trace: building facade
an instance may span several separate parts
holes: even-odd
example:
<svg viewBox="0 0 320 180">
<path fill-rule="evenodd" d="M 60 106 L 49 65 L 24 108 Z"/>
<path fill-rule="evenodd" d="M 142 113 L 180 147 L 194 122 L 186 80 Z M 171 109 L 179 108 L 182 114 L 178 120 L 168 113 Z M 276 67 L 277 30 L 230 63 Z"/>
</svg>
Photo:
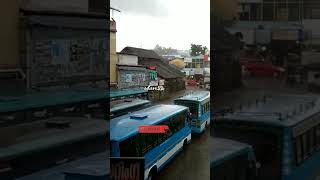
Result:
<svg viewBox="0 0 320 180">
<path fill-rule="evenodd" d="M 317 1 L 309 0 L 288 0 L 284 1 L 280 0 L 239 0 L 239 20 L 250 21 L 301 21 L 305 19 L 320 19 L 320 5 Z"/>
<path fill-rule="evenodd" d="M 211 17 L 215 16 L 220 18 L 219 19 L 222 21 L 232 21 L 236 19 L 238 19 L 238 0 L 214 0 L 212 4 L 211 2 L 211 14 L 212 12 Z"/>
<path fill-rule="evenodd" d="M 235 27 L 250 34 L 253 29 L 260 27 L 264 27 L 266 29 L 299 29 L 303 30 L 302 34 L 300 39 L 304 40 L 306 44 L 312 43 L 315 44 L 320 44 L 320 5 L 317 1 L 309 0 L 285 0 L 287 1 L 279 0 L 239 0 L 238 7 L 238 11 L 239 21 Z M 247 36 L 255 36 L 256 38 L 259 36 L 253 34 L 254 32 Z M 269 37 L 268 32 L 264 34 L 264 36 L 268 35 Z"/>
<path fill-rule="evenodd" d="M 148 69 L 144 66 L 140 66 L 138 63 L 138 56 L 135 55 L 125 54 L 118 53 L 117 55 L 118 59 L 116 67 L 117 74 L 117 88 L 120 89 L 142 89 L 148 86 L 150 82 L 150 74 Z"/>
<path fill-rule="evenodd" d="M 208 70 L 206 71 L 206 69 L 210 68 L 210 57 L 207 55 L 198 55 L 200 56 L 196 56 L 188 57 L 184 58 L 185 63 L 185 67 L 183 70 L 184 73 L 185 71 L 186 76 L 196 76 L 200 78 L 201 77 L 205 76 L 205 75 Z"/>
<path fill-rule="evenodd" d="M 109 75 L 110 73 L 110 85 L 112 86 L 116 86 L 117 81 L 116 76 L 116 68 L 117 60 L 116 43 L 116 31 L 117 33 L 116 26 L 116 22 L 114 20 L 110 20 L 110 44 L 110 52 L 109 50 L 110 56 L 110 63 L 109 61 L 110 70 Z"/>
<path fill-rule="evenodd" d="M 126 47 L 119 53 L 129 55 L 134 55 L 138 57 L 138 65 L 142 66 L 148 69 L 149 76 L 145 79 L 149 80 L 149 86 L 162 86 L 165 88 L 161 90 L 150 90 L 149 93 L 150 99 L 156 101 L 164 99 L 170 96 L 170 94 L 181 90 L 185 89 L 185 84 L 184 75 L 181 71 L 174 67 L 164 60 L 156 53 L 152 50 L 143 49 L 139 48 L 131 47 Z M 138 77 L 140 76 L 135 76 Z"/>
<path fill-rule="evenodd" d="M 15 0 L 13 1 L 6 1 L 6 6 L 1 7 L 3 27 L 1 29 L 2 44 L 1 45 L 0 80 L 4 79 L 8 81 L 17 89 L 24 89 L 59 81 L 63 79 L 65 83 L 70 85 L 77 80 L 100 79 L 106 79 L 106 70 L 107 60 L 106 55 L 109 45 L 105 43 L 108 37 L 105 31 L 106 22 L 105 9 L 106 1 L 102 0 L 57 1 L 51 0 Z"/>
<path fill-rule="evenodd" d="M 19 5 L 17 1 L 7 0 L 5 0 L 3 3 L 7 4 L 0 7 L 1 17 L 0 17 L 2 24 L 0 32 L 1 41 L 0 44 L 0 51 L 1 57 L 0 66 L 0 70 L 4 71 L 4 69 L 13 68 L 20 68 L 19 55 L 19 38 L 18 40 L 19 34 Z"/>
</svg>

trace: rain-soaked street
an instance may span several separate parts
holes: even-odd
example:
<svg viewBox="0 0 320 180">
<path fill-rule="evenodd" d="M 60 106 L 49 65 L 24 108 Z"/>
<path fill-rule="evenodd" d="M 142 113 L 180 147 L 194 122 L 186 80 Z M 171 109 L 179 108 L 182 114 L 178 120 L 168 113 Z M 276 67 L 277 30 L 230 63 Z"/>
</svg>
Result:
<svg viewBox="0 0 320 180">
<path fill-rule="evenodd" d="M 157 180 L 173 180 L 171 179 L 180 180 L 196 180 L 194 179 L 209 180 L 210 178 L 210 174 L 209 153 L 210 147 L 209 141 L 210 133 L 208 129 L 201 135 L 193 135 L 192 140 L 187 149 L 183 151 L 170 162 L 158 175 Z M 188 88 L 184 91 L 180 91 L 173 95 L 168 99 L 164 101 L 158 102 L 158 104 L 171 104 L 173 100 L 176 97 L 186 94 L 192 91 L 198 91 L 200 89 L 190 87 L 186 87 Z"/>
<path fill-rule="evenodd" d="M 213 103 L 215 109 L 220 109 L 226 107 L 231 107 L 236 108 L 240 106 L 240 105 L 244 106 L 254 102 L 258 99 L 261 99 L 264 95 L 271 96 L 276 93 L 279 94 L 310 94 L 306 89 L 306 88 L 300 85 L 294 85 L 290 86 L 285 83 L 284 80 L 275 79 L 271 78 L 257 78 L 245 77 L 243 80 L 243 87 L 229 92 L 222 93 L 216 96 Z"/>
<path fill-rule="evenodd" d="M 286 84 L 283 80 L 268 78 L 245 77 L 243 80 L 243 86 L 240 88 L 232 91 L 219 94 L 214 98 L 213 107 L 216 111 L 217 110 L 225 108 L 232 108 L 235 112 L 241 107 L 249 106 L 255 104 L 256 100 L 262 100 L 263 96 L 270 97 L 274 95 L 281 94 L 293 94 L 310 95 L 314 93 L 308 92 L 307 88 L 303 85 L 290 85 Z M 214 132 L 212 127 L 210 132 Z M 211 127 L 215 125 L 211 124 Z"/>
</svg>

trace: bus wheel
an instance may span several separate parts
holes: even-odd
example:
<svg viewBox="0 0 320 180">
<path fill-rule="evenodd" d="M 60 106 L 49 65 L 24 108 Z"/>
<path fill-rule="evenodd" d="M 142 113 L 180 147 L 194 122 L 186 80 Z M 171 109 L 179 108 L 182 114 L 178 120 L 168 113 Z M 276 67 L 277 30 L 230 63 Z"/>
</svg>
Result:
<svg viewBox="0 0 320 180">
<path fill-rule="evenodd" d="M 154 167 L 150 170 L 147 180 L 154 180 L 155 179 L 156 171 L 156 167 Z"/>
<path fill-rule="evenodd" d="M 148 177 L 147 180 L 153 180 L 154 179 L 153 176 L 152 172 L 150 172 Z"/>
<path fill-rule="evenodd" d="M 183 150 L 186 150 L 187 148 L 187 139 L 185 139 L 183 145 Z"/>
</svg>

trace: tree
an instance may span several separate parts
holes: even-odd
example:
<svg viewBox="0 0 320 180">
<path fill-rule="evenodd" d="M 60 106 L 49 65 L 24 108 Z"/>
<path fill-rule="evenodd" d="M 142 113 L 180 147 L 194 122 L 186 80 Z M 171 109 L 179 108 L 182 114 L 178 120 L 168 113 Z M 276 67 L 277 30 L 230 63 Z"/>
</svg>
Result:
<svg viewBox="0 0 320 180">
<path fill-rule="evenodd" d="M 157 44 L 154 49 L 155 52 L 161 56 L 164 55 L 176 55 L 178 53 L 177 49 L 174 49 L 170 47 L 169 48 L 163 47 Z"/>
<path fill-rule="evenodd" d="M 191 44 L 191 50 L 190 55 L 192 56 L 205 55 L 208 49 L 206 46 L 199 45 L 195 44 Z"/>
</svg>

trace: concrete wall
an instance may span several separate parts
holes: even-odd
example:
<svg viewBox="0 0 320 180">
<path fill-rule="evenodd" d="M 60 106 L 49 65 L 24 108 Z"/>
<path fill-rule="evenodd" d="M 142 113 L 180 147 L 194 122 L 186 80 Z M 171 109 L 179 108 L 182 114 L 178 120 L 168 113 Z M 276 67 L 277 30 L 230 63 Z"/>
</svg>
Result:
<svg viewBox="0 0 320 180">
<path fill-rule="evenodd" d="M 19 18 L 19 14 L 18 1 L 16 0 L 6 0 L 1 2 L 4 4 L 0 7 L 0 18 L 1 22 L 0 35 L 1 42 L 0 43 L 0 53 L 1 57 L 0 64 L 0 69 L 7 68 L 15 68 L 19 66 L 19 45 L 18 41 L 19 33 L 19 28 L 18 24 Z"/>
<path fill-rule="evenodd" d="M 132 55 L 118 54 L 118 64 L 127 65 L 138 65 L 138 56 Z"/>
<path fill-rule="evenodd" d="M 117 82 L 119 90 L 120 89 L 140 88 L 143 88 L 149 85 L 150 80 L 150 76 L 148 70 L 143 67 L 133 67 L 119 68 L 118 66 L 117 71 L 117 76 L 118 82 Z"/>
<path fill-rule="evenodd" d="M 37 27 L 27 30 L 31 32 L 32 36 L 30 38 L 30 42 L 26 45 L 31 44 L 29 53 L 28 51 L 30 68 L 27 75 L 29 82 L 29 86 L 43 86 L 43 84 L 49 84 L 62 83 L 67 84 L 67 82 L 73 79 L 74 83 L 79 83 L 82 81 L 90 81 L 98 76 L 100 77 L 107 76 L 107 53 L 107 43 L 105 40 L 107 35 L 105 31 L 91 31 L 72 29 L 74 30 L 61 30 L 54 28 L 35 28 Z"/>
<path fill-rule="evenodd" d="M 116 32 L 110 32 L 110 52 L 109 50 L 110 54 L 110 83 L 112 84 L 116 83 L 116 67 L 117 61 L 116 44 Z"/>
</svg>

